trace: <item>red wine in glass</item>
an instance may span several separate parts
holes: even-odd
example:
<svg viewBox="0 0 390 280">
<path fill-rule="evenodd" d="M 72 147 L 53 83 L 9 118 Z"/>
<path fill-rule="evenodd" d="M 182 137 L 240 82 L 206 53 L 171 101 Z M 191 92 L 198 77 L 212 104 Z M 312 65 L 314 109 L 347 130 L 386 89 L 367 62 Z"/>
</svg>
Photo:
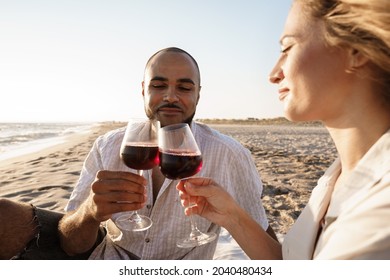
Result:
<svg viewBox="0 0 390 280">
<path fill-rule="evenodd" d="M 159 152 L 159 160 L 162 164 L 160 165 L 160 169 L 163 175 L 168 178 L 173 180 L 186 178 L 192 176 L 196 174 L 201 170 L 202 166 L 202 156 L 198 154 L 190 153 L 176 151 L 169 152 Z"/>
<path fill-rule="evenodd" d="M 143 170 L 149 170 L 156 166 L 159 164 L 158 131 L 160 125 L 157 120 L 151 120 L 132 118 L 128 122 L 121 146 L 119 155 L 125 165 L 130 168 L 137 170 L 137 174 L 141 176 L 143 175 Z M 115 220 L 116 225 L 122 230 L 139 231 L 147 230 L 152 224 L 150 217 L 139 215 L 135 209 L 135 211 L 127 212 L 122 215 Z M 133 203 L 130 201 L 121 201 L 117 203 Z"/>
<path fill-rule="evenodd" d="M 167 179 L 178 180 L 188 178 L 198 173 L 202 167 L 202 155 L 188 124 L 183 123 L 165 126 L 160 129 L 158 138 L 159 146 L 159 150 L 160 170 Z M 217 235 L 213 232 L 205 233 L 201 232 L 197 227 L 197 225 L 192 215 L 190 215 L 191 231 L 189 235 L 177 241 L 177 246 L 183 248 L 188 248 L 202 245 L 210 242 L 216 239 Z M 194 205 L 190 205 L 189 208 L 193 206 Z"/>
<path fill-rule="evenodd" d="M 129 143 L 124 146 L 121 152 L 121 157 L 126 166 L 133 169 L 140 170 L 147 170 L 151 169 L 159 164 L 159 152 L 157 143 L 156 145 L 150 144 L 150 145 L 143 143 L 137 144 L 139 143 Z"/>
</svg>

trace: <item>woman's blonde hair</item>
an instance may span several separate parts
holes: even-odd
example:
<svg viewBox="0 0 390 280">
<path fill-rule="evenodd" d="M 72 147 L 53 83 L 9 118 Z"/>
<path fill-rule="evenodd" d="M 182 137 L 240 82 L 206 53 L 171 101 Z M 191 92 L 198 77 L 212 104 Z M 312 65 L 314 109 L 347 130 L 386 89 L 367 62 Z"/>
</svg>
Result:
<svg viewBox="0 0 390 280">
<path fill-rule="evenodd" d="M 350 47 L 357 50 L 369 58 L 373 66 L 374 71 L 370 77 L 380 83 L 381 91 L 390 105 L 390 0 L 295 0 L 301 3 L 308 15 L 324 21 L 326 32 L 325 37 L 328 44 L 334 46 Z"/>
</svg>

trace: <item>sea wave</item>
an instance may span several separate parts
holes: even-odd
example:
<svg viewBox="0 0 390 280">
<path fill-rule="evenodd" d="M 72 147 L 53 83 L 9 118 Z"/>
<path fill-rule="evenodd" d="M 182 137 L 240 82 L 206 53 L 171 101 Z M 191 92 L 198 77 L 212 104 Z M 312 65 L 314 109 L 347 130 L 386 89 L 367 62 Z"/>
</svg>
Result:
<svg viewBox="0 0 390 280">
<path fill-rule="evenodd" d="M 0 160 L 6 159 L 12 157 L 32 151 L 34 151 L 53 145 L 60 143 L 63 139 L 66 136 L 77 133 L 86 133 L 96 124 L 92 123 L 0 123 Z"/>
</svg>

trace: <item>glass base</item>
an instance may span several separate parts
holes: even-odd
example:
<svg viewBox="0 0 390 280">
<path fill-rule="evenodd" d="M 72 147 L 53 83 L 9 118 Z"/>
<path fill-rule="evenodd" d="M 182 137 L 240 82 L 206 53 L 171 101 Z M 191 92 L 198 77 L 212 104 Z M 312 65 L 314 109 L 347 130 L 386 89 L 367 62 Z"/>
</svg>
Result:
<svg viewBox="0 0 390 280">
<path fill-rule="evenodd" d="M 148 217 L 139 215 L 140 214 L 134 213 L 129 217 L 130 216 L 125 216 L 121 217 L 116 220 L 116 225 L 121 229 L 125 231 L 143 231 L 149 229 L 152 225 L 153 224 L 152 220 Z"/>
<path fill-rule="evenodd" d="M 189 248 L 203 245 L 208 243 L 216 239 L 217 235 L 214 233 L 203 233 L 198 230 L 191 232 L 191 234 L 187 237 L 182 239 L 177 242 L 177 246 L 181 248 Z"/>
</svg>

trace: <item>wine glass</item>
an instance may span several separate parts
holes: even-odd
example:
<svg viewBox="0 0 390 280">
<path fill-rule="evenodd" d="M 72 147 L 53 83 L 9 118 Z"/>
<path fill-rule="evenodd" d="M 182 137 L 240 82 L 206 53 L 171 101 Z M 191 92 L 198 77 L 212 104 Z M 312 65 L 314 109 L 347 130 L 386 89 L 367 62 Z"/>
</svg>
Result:
<svg viewBox="0 0 390 280">
<path fill-rule="evenodd" d="M 143 170 L 151 169 L 159 164 L 158 149 L 158 130 L 160 126 L 159 122 L 156 120 L 141 119 L 135 118 L 128 121 L 125 133 L 120 150 L 120 157 L 127 167 L 137 170 L 137 172 L 141 177 L 143 174 Z M 136 210 L 129 213 L 127 213 L 119 217 L 116 221 L 117 224 L 121 229 L 131 231 L 141 231 L 146 230 L 152 226 L 152 220 L 148 217 L 139 215 Z M 126 203 L 124 200 L 120 203 Z"/>
<path fill-rule="evenodd" d="M 169 179 L 176 180 L 190 177 L 198 173 L 202 167 L 202 157 L 201 152 L 195 140 L 188 124 L 184 123 L 180 123 L 160 128 L 158 140 L 159 142 L 159 149 L 160 169 L 163 175 Z M 202 245 L 211 242 L 217 237 L 215 233 L 202 233 L 197 227 L 192 215 L 190 215 L 191 231 L 189 236 L 178 241 L 176 246 L 183 248 L 189 248 Z M 191 204 L 187 207 L 190 208 L 195 205 Z"/>
</svg>

